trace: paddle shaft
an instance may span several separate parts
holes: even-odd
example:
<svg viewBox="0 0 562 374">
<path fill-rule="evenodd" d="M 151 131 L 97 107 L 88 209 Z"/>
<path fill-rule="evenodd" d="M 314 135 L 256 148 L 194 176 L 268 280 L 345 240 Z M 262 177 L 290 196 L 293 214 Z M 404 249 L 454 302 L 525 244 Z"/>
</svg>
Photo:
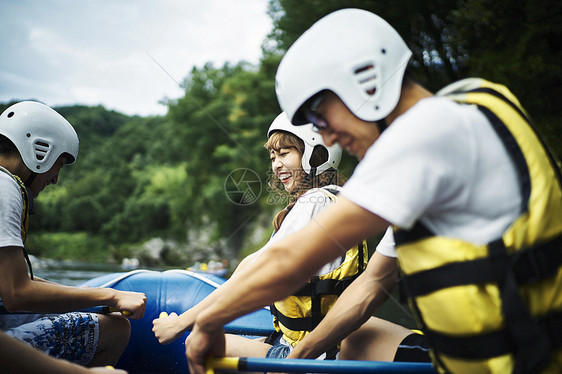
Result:
<svg viewBox="0 0 562 374">
<path fill-rule="evenodd" d="M 319 373 L 414 373 L 436 374 L 430 363 L 392 362 L 368 361 L 334 360 L 287 359 L 262 358 L 208 357 L 205 363 L 207 374 L 213 373 L 216 369 L 244 371 L 269 372 L 285 372 L 289 373 L 296 372 Z"/>
</svg>

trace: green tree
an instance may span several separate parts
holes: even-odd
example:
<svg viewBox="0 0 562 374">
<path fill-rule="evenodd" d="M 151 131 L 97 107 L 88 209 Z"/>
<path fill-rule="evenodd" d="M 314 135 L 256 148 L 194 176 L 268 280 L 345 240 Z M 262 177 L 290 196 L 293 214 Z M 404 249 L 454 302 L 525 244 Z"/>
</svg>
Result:
<svg viewBox="0 0 562 374">
<path fill-rule="evenodd" d="M 265 176 L 267 168 L 266 155 L 262 146 L 265 140 L 265 133 L 269 125 L 279 110 L 274 94 L 273 83 L 274 65 L 278 64 L 278 57 L 270 56 L 258 69 L 246 63 L 240 63 L 236 65 L 225 64 L 222 68 L 216 68 L 209 63 L 200 69 L 194 68 L 184 83 L 186 95 L 170 106 L 169 117 L 175 123 L 173 144 L 171 148 L 178 152 L 174 159 L 185 163 L 188 177 L 188 181 L 181 206 L 186 207 L 190 227 L 204 227 L 211 223 L 216 229 L 214 238 L 227 238 L 228 246 L 237 252 L 247 230 L 247 223 L 260 212 L 260 204 L 243 205 L 232 203 L 225 191 L 225 182 L 231 172 L 241 168 L 252 170 L 259 176 Z"/>
</svg>

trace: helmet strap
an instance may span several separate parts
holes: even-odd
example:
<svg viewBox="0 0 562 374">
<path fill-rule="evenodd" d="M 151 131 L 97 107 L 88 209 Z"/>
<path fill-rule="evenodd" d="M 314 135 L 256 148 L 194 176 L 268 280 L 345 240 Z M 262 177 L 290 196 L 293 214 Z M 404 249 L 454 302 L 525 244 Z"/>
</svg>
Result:
<svg viewBox="0 0 562 374">
<path fill-rule="evenodd" d="M 31 187 L 32 182 L 33 182 L 37 174 L 33 172 L 31 172 L 30 176 L 28 178 L 25 182 L 25 185 L 29 187 Z"/>
<path fill-rule="evenodd" d="M 28 209 L 29 215 L 33 215 L 35 214 L 34 205 L 34 198 L 30 186 L 26 186 L 28 201 Z"/>
<path fill-rule="evenodd" d="M 379 135 L 382 134 L 382 133 L 388 126 L 386 119 L 387 118 L 383 118 L 377 121 L 376 120 L 376 125 L 379 131 Z"/>
<path fill-rule="evenodd" d="M 311 169 L 309 175 L 311 180 L 316 176 L 317 168 L 315 167 L 311 167 Z"/>
<path fill-rule="evenodd" d="M 34 205 L 34 201 L 33 194 L 31 190 L 31 185 L 35 178 L 37 174 L 33 172 L 31 172 L 31 174 L 28 178 L 25 183 L 24 182 L 27 191 L 28 203 L 28 210 L 30 215 L 34 215 L 35 214 Z"/>
</svg>

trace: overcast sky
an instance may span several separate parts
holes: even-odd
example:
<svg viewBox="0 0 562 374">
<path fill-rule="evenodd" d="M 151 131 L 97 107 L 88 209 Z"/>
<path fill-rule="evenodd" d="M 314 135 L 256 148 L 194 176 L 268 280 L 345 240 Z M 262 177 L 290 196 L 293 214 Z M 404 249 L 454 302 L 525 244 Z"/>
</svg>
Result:
<svg viewBox="0 0 562 374">
<path fill-rule="evenodd" d="M 194 66 L 200 67 L 207 62 L 214 62 L 218 68 L 226 61 L 237 62 L 242 60 L 257 63 L 261 55 L 261 45 L 272 26 L 267 10 L 267 0 L 22 0 L 0 0 L 0 102 L 5 103 L 13 99 L 35 99 L 51 106 L 81 104 L 102 106 L 130 115 L 137 114 L 142 116 L 166 113 L 167 107 L 158 103 L 162 98 L 180 98 L 183 92 L 168 74 L 181 83 Z"/>
</svg>

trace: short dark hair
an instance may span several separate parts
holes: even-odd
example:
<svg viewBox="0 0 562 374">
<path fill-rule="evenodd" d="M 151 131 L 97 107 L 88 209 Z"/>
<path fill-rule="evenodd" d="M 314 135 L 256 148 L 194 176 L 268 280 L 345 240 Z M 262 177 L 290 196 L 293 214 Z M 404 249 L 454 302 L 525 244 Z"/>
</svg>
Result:
<svg viewBox="0 0 562 374">
<path fill-rule="evenodd" d="M 18 149 L 17 148 L 12 141 L 5 136 L 0 134 L 0 154 L 8 154 L 19 153 Z"/>
</svg>

